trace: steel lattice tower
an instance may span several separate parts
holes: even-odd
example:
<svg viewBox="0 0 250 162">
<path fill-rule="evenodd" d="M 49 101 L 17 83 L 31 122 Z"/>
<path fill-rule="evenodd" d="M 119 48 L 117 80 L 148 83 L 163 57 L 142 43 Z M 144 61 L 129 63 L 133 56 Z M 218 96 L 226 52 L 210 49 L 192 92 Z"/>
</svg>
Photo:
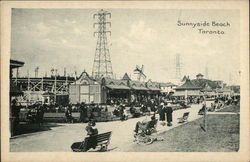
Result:
<svg viewBox="0 0 250 162">
<path fill-rule="evenodd" d="M 94 27 L 98 26 L 97 30 L 98 31 L 94 32 L 94 37 L 97 33 L 98 35 L 96 48 L 94 62 L 92 72 L 92 77 L 96 79 L 98 79 L 102 77 L 106 77 L 113 78 L 113 74 L 111 61 L 109 49 L 108 44 L 107 37 L 106 33 L 109 33 L 111 36 L 111 31 L 108 31 L 107 28 L 107 23 L 111 28 L 111 22 L 106 22 L 107 18 L 111 18 L 111 13 L 107 12 L 102 9 L 98 13 L 94 14 L 93 18 L 96 19 L 97 17 L 97 21 L 98 22 L 94 23 Z"/>
</svg>

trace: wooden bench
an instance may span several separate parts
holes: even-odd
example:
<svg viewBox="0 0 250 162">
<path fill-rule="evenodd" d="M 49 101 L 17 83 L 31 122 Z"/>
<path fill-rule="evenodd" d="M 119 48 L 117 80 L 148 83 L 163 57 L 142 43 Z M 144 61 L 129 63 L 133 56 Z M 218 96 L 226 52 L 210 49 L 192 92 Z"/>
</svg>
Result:
<svg viewBox="0 0 250 162">
<path fill-rule="evenodd" d="M 97 140 L 97 146 L 95 147 L 100 147 L 100 151 L 107 151 L 108 146 L 110 142 L 111 134 L 113 132 L 105 132 L 107 133 L 103 133 L 95 135 L 90 137 L 86 137 L 83 142 L 80 142 L 77 147 L 77 143 L 79 142 L 75 143 L 70 147 L 72 148 L 72 150 L 75 152 L 84 152 L 88 151 L 86 147 L 89 146 L 90 143 L 93 138 Z M 72 147 L 76 147 L 74 148 L 73 149 Z M 73 146 L 74 144 L 76 145 L 74 146 Z"/>
<path fill-rule="evenodd" d="M 182 123 L 186 122 L 189 116 L 189 112 L 185 112 L 183 115 L 183 117 L 177 119 L 180 121 L 177 123 Z"/>
</svg>

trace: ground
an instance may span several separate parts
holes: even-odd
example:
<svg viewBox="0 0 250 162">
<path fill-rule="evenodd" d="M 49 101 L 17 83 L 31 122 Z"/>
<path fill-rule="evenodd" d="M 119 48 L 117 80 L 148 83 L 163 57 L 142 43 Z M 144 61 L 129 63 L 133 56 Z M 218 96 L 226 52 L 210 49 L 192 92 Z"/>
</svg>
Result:
<svg viewBox="0 0 250 162">
<path fill-rule="evenodd" d="M 199 127 L 203 120 L 202 118 L 168 131 L 159 135 L 166 139 L 162 142 L 156 142 L 152 144 L 145 147 L 138 145 L 132 148 L 130 151 L 139 152 L 152 152 L 156 150 L 160 150 L 163 152 L 225 152 L 238 151 L 239 147 L 239 115 L 235 114 L 236 115 L 226 114 L 220 114 L 216 115 L 215 114 L 211 115 L 208 115 L 208 124 L 207 128 L 209 129 L 205 132 Z"/>
<path fill-rule="evenodd" d="M 130 119 L 126 121 L 101 122 L 96 124 L 100 134 L 108 131 L 112 131 L 111 141 L 109 147 L 109 151 L 127 152 L 132 151 L 156 151 L 160 152 L 165 151 L 236 151 L 238 147 L 239 129 L 239 115 L 233 114 L 229 115 L 224 113 L 220 115 L 212 114 L 207 116 L 209 121 L 207 133 L 203 132 L 200 127 L 201 120 L 198 112 L 202 105 L 192 105 L 192 107 L 190 108 L 174 111 L 173 116 L 173 127 L 162 126 L 159 124 L 157 128 L 159 135 L 165 138 L 164 142 L 157 141 L 150 145 L 144 146 L 139 145 L 133 142 L 133 132 L 136 122 L 143 120 L 144 117 Z M 57 152 L 67 152 L 71 151 L 70 147 L 72 143 L 82 141 L 86 135 L 86 131 L 84 129 L 86 124 L 77 123 L 75 124 L 48 124 L 44 125 L 44 131 L 20 135 L 11 139 L 10 140 L 10 150 L 16 152 L 48 152 L 52 151 Z M 190 112 L 189 122 L 184 124 L 178 124 L 176 119 L 182 116 L 184 112 Z M 95 151 L 94 149 L 89 151 Z"/>
<path fill-rule="evenodd" d="M 240 112 L 240 109 L 238 105 L 231 105 L 233 106 L 229 106 L 223 109 L 219 110 L 219 112 Z"/>
</svg>

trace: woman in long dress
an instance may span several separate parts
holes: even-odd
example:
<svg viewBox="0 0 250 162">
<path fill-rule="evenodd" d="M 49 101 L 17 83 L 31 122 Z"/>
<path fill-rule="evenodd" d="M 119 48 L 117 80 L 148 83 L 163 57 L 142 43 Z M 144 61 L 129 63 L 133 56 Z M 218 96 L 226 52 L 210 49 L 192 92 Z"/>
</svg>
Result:
<svg viewBox="0 0 250 162">
<path fill-rule="evenodd" d="M 166 106 L 167 121 L 167 125 L 169 126 L 172 126 L 172 116 L 173 110 L 171 106 L 167 106 L 167 105 L 166 103 L 167 108 Z"/>
<path fill-rule="evenodd" d="M 160 121 L 165 121 L 166 119 L 165 114 L 165 110 L 164 105 L 162 102 L 161 104 L 158 108 L 158 112 L 160 117 Z"/>
</svg>

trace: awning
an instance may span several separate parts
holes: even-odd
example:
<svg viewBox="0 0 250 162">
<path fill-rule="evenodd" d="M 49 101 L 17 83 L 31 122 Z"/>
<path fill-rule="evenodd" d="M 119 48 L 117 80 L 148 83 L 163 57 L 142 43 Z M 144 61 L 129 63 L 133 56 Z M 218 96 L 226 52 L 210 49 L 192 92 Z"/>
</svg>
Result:
<svg viewBox="0 0 250 162">
<path fill-rule="evenodd" d="M 106 85 L 107 88 L 112 89 L 118 89 L 129 90 L 131 89 L 127 86 L 121 85 Z"/>
<path fill-rule="evenodd" d="M 145 87 L 137 87 L 133 86 L 132 89 L 137 90 L 143 90 L 145 91 L 150 90 Z"/>
<path fill-rule="evenodd" d="M 50 92 L 46 92 L 41 95 L 46 96 L 51 96 L 56 95 L 54 93 Z"/>
<path fill-rule="evenodd" d="M 199 96 L 203 95 L 201 92 L 197 91 L 190 91 L 192 90 L 188 91 L 187 92 L 187 96 Z M 185 93 L 185 91 L 177 91 L 172 95 L 175 96 L 185 96 L 186 91 Z"/>
<path fill-rule="evenodd" d="M 161 89 L 152 87 L 151 87 L 147 89 L 150 89 L 148 90 L 155 91 L 161 91 Z"/>
</svg>

